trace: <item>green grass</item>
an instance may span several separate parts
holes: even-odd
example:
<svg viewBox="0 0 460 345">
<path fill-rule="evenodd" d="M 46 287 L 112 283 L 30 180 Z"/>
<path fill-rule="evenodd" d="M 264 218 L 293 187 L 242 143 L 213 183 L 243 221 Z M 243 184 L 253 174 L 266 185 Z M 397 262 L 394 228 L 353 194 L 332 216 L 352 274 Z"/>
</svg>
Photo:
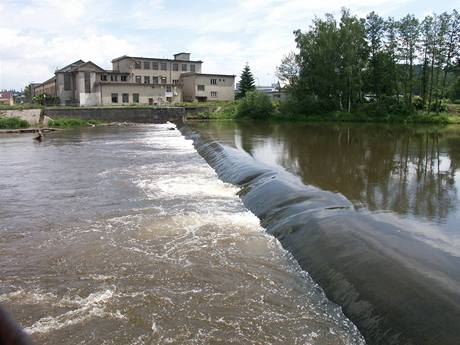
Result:
<svg viewBox="0 0 460 345">
<path fill-rule="evenodd" d="M 54 119 L 49 121 L 49 127 L 71 128 L 88 126 L 101 124 L 102 122 L 98 120 L 84 120 L 76 118 L 57 118 L 59 119 Z"/>
<path fill-rule="evenodd" d="M 233 119 L 236 117 L 238 105 L 238 101 L 227 101 L 225 102 L 213 102 L 214 106 L 209 106 L 209 111 L 198 113 L 193 116 L 188 116 L 187 119 L 205 119 L 224 120 Z M 204 103 L 203 106 L 208 106 L 208 103 Z"/>
<path fill-rule="evenodd" d="M 29 127 L 29 123 L 25 120 L 15 117 L 0 117 L 0 129 L 10 129 L 27 128 Z"/>
</svg>

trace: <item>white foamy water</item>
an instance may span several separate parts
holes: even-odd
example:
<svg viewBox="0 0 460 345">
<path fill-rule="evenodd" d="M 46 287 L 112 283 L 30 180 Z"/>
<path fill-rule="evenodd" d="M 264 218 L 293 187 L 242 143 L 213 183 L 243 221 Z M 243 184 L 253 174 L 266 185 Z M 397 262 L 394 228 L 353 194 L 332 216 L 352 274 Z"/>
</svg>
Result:
<svg viewBox="0 0 460 345">
<path fill-rule="evenodd" d="M 4 263 L 0 268 L 0 300 L 39 344 L 364 344 L 361 335 L 338 307 L 327 300 L 322 291 L 273 237 L 266 234 L 255 216 L 246 209 L 236 194 L 238 189 L 219 180 L 214 172 L 193 148 L 193 144 L 168 124 L 117 130 L 104 129 L 84 132 L 84 139 L 76 145 L 72 133 L 58 133 L 40 148 L 38 164 L 59 152 L 57 167 L 47 167 L 54 187 L 38 205 L 40 212 L 31 213 L 32 223 L 1 213 L 7 235 L 0 240 L 0 250 L 5 250 Z M 51 178 L 62 171 L 66 171 L 66 179 Z M 21 236 L 15 236 L 15 228 L 24 229 Z M 64 199 L 57 198 L 65 191 L 69 196 Z"/>
</svg>

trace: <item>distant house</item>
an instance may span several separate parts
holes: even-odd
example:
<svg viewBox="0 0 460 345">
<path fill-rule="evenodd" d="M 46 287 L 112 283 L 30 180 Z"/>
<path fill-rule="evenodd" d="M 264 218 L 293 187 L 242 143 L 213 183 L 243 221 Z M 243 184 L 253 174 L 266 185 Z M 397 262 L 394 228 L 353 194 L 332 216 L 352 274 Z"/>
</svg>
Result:
<svg viewBox="0 0 460 345">
<path fill-rule="evenodd" d="M 4 91 L 0 91 L 0 104 L 10 105 L 14 105 L 14 100 L 12 92 Z"/>
<path fill-rule="evenodd" d="M 86 62 L 79 60 L 56 71 L 55 76 L 42 84 L 34 85 L 32 93 L 36 95 L 43 93 L 59 97 L 61 105 L 73 105 L 88 106 L 111 105 L 146 104 L 150 105 L 174 103 L 186 101 L 234 100 L 234 75 L 212 74 L 205 74 L 201 73 L 202 60 L 190 60 L 190 53 L 179 53 L 174 55 L 174 59 L 124 56 L 119 57 L 112 60 L 112 70 L 106 70 L 89 61 Z"/>
</svg>

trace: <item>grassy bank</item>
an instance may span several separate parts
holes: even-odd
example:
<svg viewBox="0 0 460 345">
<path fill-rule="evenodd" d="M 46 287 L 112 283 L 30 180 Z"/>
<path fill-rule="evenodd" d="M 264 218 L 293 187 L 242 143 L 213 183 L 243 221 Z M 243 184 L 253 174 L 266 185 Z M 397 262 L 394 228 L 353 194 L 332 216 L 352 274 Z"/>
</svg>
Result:
<svg viewBox="0 0 460 345">
<path fill-rule="evenodd" d="M 418 112 L 412 115 L 406 116 L 400 116 L 392 115 L 373 117 L 363 113 L 358 113 L 336 112 L 317 115 L 302 115 L 290 116 L 279 111 L 275 103 L 274 110 L 271 115 L 264 118 L 264 120 L 275 121 L 289 121 L 312 122 L 361 122 L 394 123 L 409 123 L 432 124 L 460 124 L 460 114 L 450 111 L 438 114 L 434 113 Z M 223 102 L 218 104 L 215 110 L 196 114 L 192 119 L 205 120 L 209 119 L 216 120 L 228 120 L 242 118 L 238 115 L 239 101 Z"/>
<path fill-rule="evenodd" d="M 29 123 L 27 121 L 17 117 L 0 117 L 0 129 L 10 129 L 27 128 L 29 127 Z"/>
<path fill-rule="evenodd" d="M 76 118 L 60 118 L 58 119 L 50 120 L 48 125 L 50 126 L 48 127 L 68 128 L 72 128 L 90 126 L 99 125 L 103 123 L 102 121 L 92 119 L 88 120 L 84 120 Z"/>
</svg>

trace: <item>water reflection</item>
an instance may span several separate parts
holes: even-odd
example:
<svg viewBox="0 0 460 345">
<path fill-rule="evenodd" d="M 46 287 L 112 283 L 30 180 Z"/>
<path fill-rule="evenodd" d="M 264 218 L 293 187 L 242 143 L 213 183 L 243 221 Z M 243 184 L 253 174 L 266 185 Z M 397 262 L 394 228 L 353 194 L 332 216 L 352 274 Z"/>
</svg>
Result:
<svg viewBox="0 0 460 345">
<path fill-rule="evenodd" d="M 460 217 L 458 209 L 459 199 L 457 190 L 459 186 L 460 138 L 460 127 L 431 127 L 425 126 L 407 127 L 392 125 L 309 124 L 289 123 L 276 124 L 258 123 L 224 123 L 216 124 L 209 123 L 196 125 L 207 130 L 222 141 L 245 150 L 259 160 L 276 167 L 285 169 L 299 176 L 305 184 L 315 185 L 322 189 L 341 193 L 354 203 L 357 208 L 364 208 L 374 211 L 392 211 L 398 214 L 437 223 L 448 231 L 453 231 Z"/>
</svg>

